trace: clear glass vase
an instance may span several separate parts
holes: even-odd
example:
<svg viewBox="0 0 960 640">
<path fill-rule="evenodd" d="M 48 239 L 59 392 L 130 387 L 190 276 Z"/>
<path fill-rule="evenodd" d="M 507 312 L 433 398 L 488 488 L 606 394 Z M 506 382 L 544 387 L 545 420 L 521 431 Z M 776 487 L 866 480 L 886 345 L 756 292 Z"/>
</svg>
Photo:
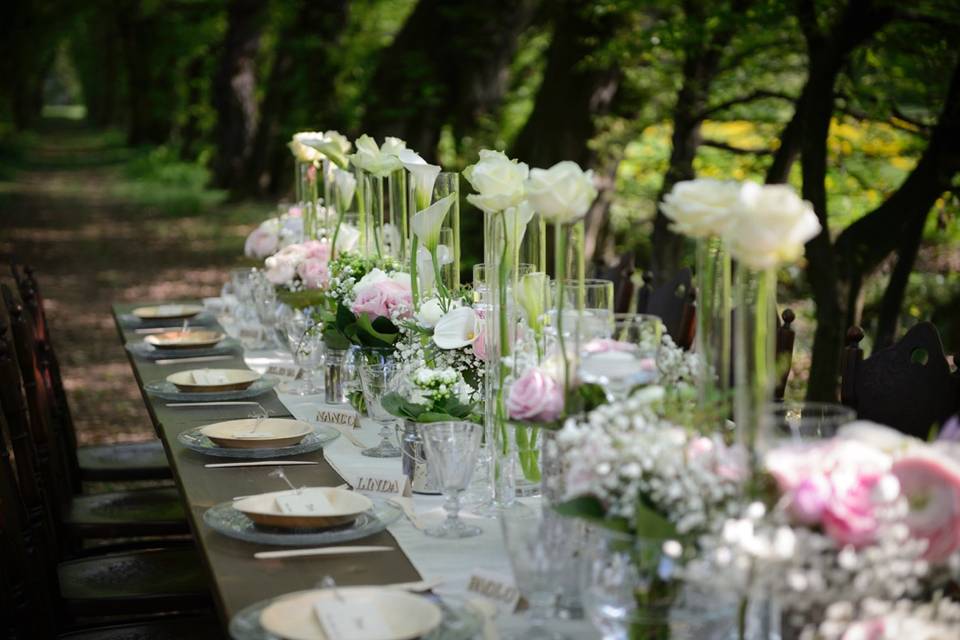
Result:
<svg viewBox="0 0 960 640">
<path fill-rule="evenodd" d="M 387 189 L 384 219 L 385 229 L 383 233 L 387 254 L 398 259 L 403 260 L 407 255 L 407 242 L 409 234 L 409 226 L 407 188 L 407 171 L 402 168 L 391 173 L 387 178 Z"/>
<path fill-rule="evenodd" d="M 449 213 L 444 222 L 444 228 L 450 230 L 450 236 L 452 240 L 451 252 L 452 264 L 454 265 L 453 272 L 452 291 L 457 291 L 460 287 L 461 248 L 460 241 L 460 173 L 443 171 L 438 174 L 434 184 L 433 201 L 435 202 L 451 194 L 457 194 L 453 201 Z"/>
<path fill-rule="evenodd" d="M 330 404 L 345 404 L 347 400 L 348 382 L 352 375 L 348 355 L 350 349 L 336 349 L 327 347 L 324 359 L 324 385 L 325 403 Z"/>
<path fill-rule="evenodd" d="M 317 215 L 318 199 L 317 170 L 313 163 L 296 161 L 296 193 L 301 212 L 303 223 L 303 235 L 305 240 L 316 239 L 317 229 Z"/>
<path fill-rule="evenodd" d="M 775 356 L 776 342 L 776 273 L 775 269 L 753 270 L 739 263 L 735 278 L 734 377 L 735 388 L 734 407 L 734 418 L 738 443 L 745 447 L 753 466 L 756 462 L 756 443 L 766 405 L 773 399 L 776 376 Z"/>
<path fill-rule="evenodd" d="M 696 278 L 697 294 L 696 333 L 696 351 L 701 360 L 702 369 L 698 383 L 698 398 L 701 414 L 725 419 L 728 415 L 731 389 L 732 360 L 732 267 L 730 255 L 724 248 L 721 238 L 715 235 L 696 240 Z"/>
<path fill-rule="evenodd" d="M 519 473 L 515 473 L 516 485 L 516 493 L 518 497 L 533 497 L 541 495 L 541 481 L 542 477 L 541 460 L 541 438 L 543 430 L 536 424 L 517 422 L 510 422 L 509 434 L 513 439 L 513 447 L 516 452 L 516 462 Z"/>
<path fill-rule="evenodd" d="M 638 537 L 598 527 L 589 527 L 587 546 L 580 563 L 581 593 L 585 612 L 605 640 L 727 640 L 735 634 L 738 600 L 733 592 L 721 589 L 720 585 L 697 583 L 686 579 L 684 569 L 687 563 L 695 557 L 695 545 L 678 540 Z"/>
</svg>

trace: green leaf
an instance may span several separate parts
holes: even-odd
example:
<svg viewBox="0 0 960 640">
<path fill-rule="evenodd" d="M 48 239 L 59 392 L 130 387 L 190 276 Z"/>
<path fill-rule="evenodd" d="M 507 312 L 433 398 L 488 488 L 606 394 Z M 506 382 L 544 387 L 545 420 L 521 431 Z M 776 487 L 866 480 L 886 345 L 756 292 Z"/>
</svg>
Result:
<svg viewBox="0 0 960 640">
<path fill-rule="evenodd" d="M 369 340 L 364 338 L 358 331 L 358 336 L 365 345 L 370 346 L 374 346 L 391 347 L 396 340 L 399 334 L 394 325 L 390 323 L 393 332 L 389 333 L 377 330 L 373 325 L 366 314 L 360 314 L 356 320 L 356 325 L 360 331 L 364 332 Z"/>
<path fill-rule="evenodd" d="M 678 534 L 675 526 L 665 517 L 641 502 L 636 505 L 635 526 L 636 534 L 641 537 L 653 539 L 671 539 L 676 538 Z"/>
<path fill-rule="evenodd" d="M 426 411 L 420 414 L 416 422 L 425 423 L 431 423 L 442 422 L 459 421 L 463 419 L 461 417 L 439 412 Z"/>
</svg>

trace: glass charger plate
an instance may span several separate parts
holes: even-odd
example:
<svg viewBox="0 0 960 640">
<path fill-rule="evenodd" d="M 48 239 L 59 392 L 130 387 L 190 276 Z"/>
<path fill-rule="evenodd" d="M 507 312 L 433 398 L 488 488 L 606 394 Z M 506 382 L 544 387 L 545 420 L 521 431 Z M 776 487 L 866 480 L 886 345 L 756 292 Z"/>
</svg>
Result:
<svg viewBox="0 0 960 640">
<path fill-rule="evenodd" d="M 441 599 L 434 595 L 426 594 L 422 595 L 439 605 L 443 613 L 441 625 L 420 640 L 469 640 L 476 637 L 481 633 L 484 621 L 483 616 L 470 605 L 457 598 Z M 260 614 L 267 606 L 282 598 L 295 596 L 303 592 L 294 592 L 259 602 L 243 609 L 234 615 L 229 624 L 229 634 L 233 640 L 282 640 L 282 638 L 269 633 L 260 625 Z"/>
<path fill-rule="evenodd" d="M 163 349 L 155 347 L 143 341 L 126 343 L 125 348 L 131 353 L 139 357 L 150 360 L 167 358 L 174 359 L 239 353 L 242 346 L 238 340 L 229 337 L 224 339 L 214 347 L 191 349 Z"/>
<path fill-rule="evenodd" d="M 329 529 L 314 529 L 286 530 L 256 526 L 247 516 L 233 508 L 233 501 L 224 502 L 210 508 L 204 513 L 203 520 L 210 528 L 223 535 L 249 542 L 267 545 L 284 546 L 323 545 L 343 542 L 364 538 L 384 530 L 402 516 L 402 511 L 381 499 L 371 498 L 374 504 L 372 509 L 362 514 L 351 524 Z"/>
<path fill-rule="evenodd" d="M 169 328 L 172 330 L 182 328 L 183 320 L 165 319 L 155 319 L 145 320 L 129 313 L 119 315 L 119 320 L 122 327 L 129 329 L 152 328 Z M 188 326 L 210 325 L 214 324 L 216 320 L 213 314 L 203 311 L 188 319 Z"/>
<path fill-rule="evenodd" d="M 179 402 L 225 401 L 246 399 L 258 396 L 269 391 L 281 381 L 274 377 L 264 376 L 257 380 L 249 387 L 243 390 L 212 392 L 181 392 L 171 383 L 167 381 L 157 381 L 146 384 L 144 388 L 152 395 L 160 399 Z"/>
<path fill-rule="evenodd" d="M 200 454 L 221 457 L 254 459 L 282 457 L 312 452 L 320 449 L 340 436 L 340 432 L 331 427 L 317 426 L 313 432 L 309 434 L 298 444 L 286 447 L 246 449 L 221 447 L 212 442 L 199 431 L 204 427 L 199 427 L 178 433 L 177 440 L 187 448 Z"/>
</svg>

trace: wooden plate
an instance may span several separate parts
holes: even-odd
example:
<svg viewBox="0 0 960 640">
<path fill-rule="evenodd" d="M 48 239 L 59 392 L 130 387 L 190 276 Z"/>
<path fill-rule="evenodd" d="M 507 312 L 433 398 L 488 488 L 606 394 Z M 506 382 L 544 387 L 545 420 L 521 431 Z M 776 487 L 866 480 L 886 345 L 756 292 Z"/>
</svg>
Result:
<svg viewBox="0 0 960 640">
<path fill-rule="evenodd" d="M 268 418 L 261 421 L 256 430 L 252 431 L 257 422 L 257 419 L 242 419 L 219 422 L 202 427 L 199 431 L 216 445 L 227 448 L 253 449 L 260 448 L 275 448 L 296 445 L 314 430 L 308 423 L 290 419 Z"/>
<path fill-rule="evenodd" d="M 421 637 L 429 633 L 441 624 L 444 615 L 438 605 L 423 597 L 402 590 L 373 587 L 342 587 L 335 589 L 321 589 L 298 593 L 279 599 L 264 609 L 260 615 L 260 624 L 269 633 L 288 640 L 329 640 L 314 612 L 314 604 L 330 599 L 355 605 L 371 612 L 376 611 L 387 630 L 383 635 L 370 636 L 370 640 L 410 640 Z"/>
<path fill-rule="evenodd" d="M 144 341 L 154 347 L 160 349 L 200 349 L 213 347 L 226 337 L 224 333 L 218 331 L 202 330 L 189 330 L 185 332 L 180 330 L 176 330 L 145 336 Z"/>
<path fill-rule="evenodd" d="M 233 503 L 233 508 L 245 515 L 258 525 L 288 529 L 318 529 L 335 527 L 351 523 L 361 514 L 373 508 L 372 500 L 361 494 L 344 489 L 326 487 L 304 488 L 302 492 L 322 492 L 330 506 L 330 510 L 322 513 L 284 513 L 279 510 L 276 503 L 276 497 L 291 494 L 297 492 L 293 490 L 266 493 L 244 498 Z"/>
<path fill-rule="evenodd" d="M 245 390 L 261 377 L 259 373 L 244 369 L 198 369 L 178 372 L 167 376 L 166 380 L 176 386 L 179 391 L 183 392 L 198 393 Z"/>
<path fill-rule="evenodd" d="M 132 310 L 132 314 L 142 320 L 183 319 L 194 317 L 203 311 L 203 306 L 194 304 L 166 304 L 159 305 L 139 307 Z"/>
</svg>

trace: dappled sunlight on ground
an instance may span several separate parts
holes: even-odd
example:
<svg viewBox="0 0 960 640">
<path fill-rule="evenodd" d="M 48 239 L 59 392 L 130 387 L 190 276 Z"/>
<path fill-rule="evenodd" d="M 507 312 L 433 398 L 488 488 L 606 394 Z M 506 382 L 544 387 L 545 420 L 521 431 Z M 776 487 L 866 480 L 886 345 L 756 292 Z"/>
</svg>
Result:
<svg viewBox="0 0 960 640">
<path fill-rule="evenodd" d="M 109 312 L 113 302 L 156 301 L 217 295 L 229 269 L 241 262 L 243 239 L 250 228 L 235 216 L 228 223 L 224 218 L 236 212 L 169 216 L 162 208 L 123 195 L 136 182 L 124 181 L 119 161 L 126 156 L 122 148 L 109 145 L 109 137 L 80 130 L 43 135 L 26 159 L 25 168 L 12 180 L 0 181 L 0 257 L 5 262 L 11 254 L 35 268 L 46 301 L 54 344 L 60 359 L 80 443 L 140 440 L 152 437 L 154 432 Z"/>
</svg>

